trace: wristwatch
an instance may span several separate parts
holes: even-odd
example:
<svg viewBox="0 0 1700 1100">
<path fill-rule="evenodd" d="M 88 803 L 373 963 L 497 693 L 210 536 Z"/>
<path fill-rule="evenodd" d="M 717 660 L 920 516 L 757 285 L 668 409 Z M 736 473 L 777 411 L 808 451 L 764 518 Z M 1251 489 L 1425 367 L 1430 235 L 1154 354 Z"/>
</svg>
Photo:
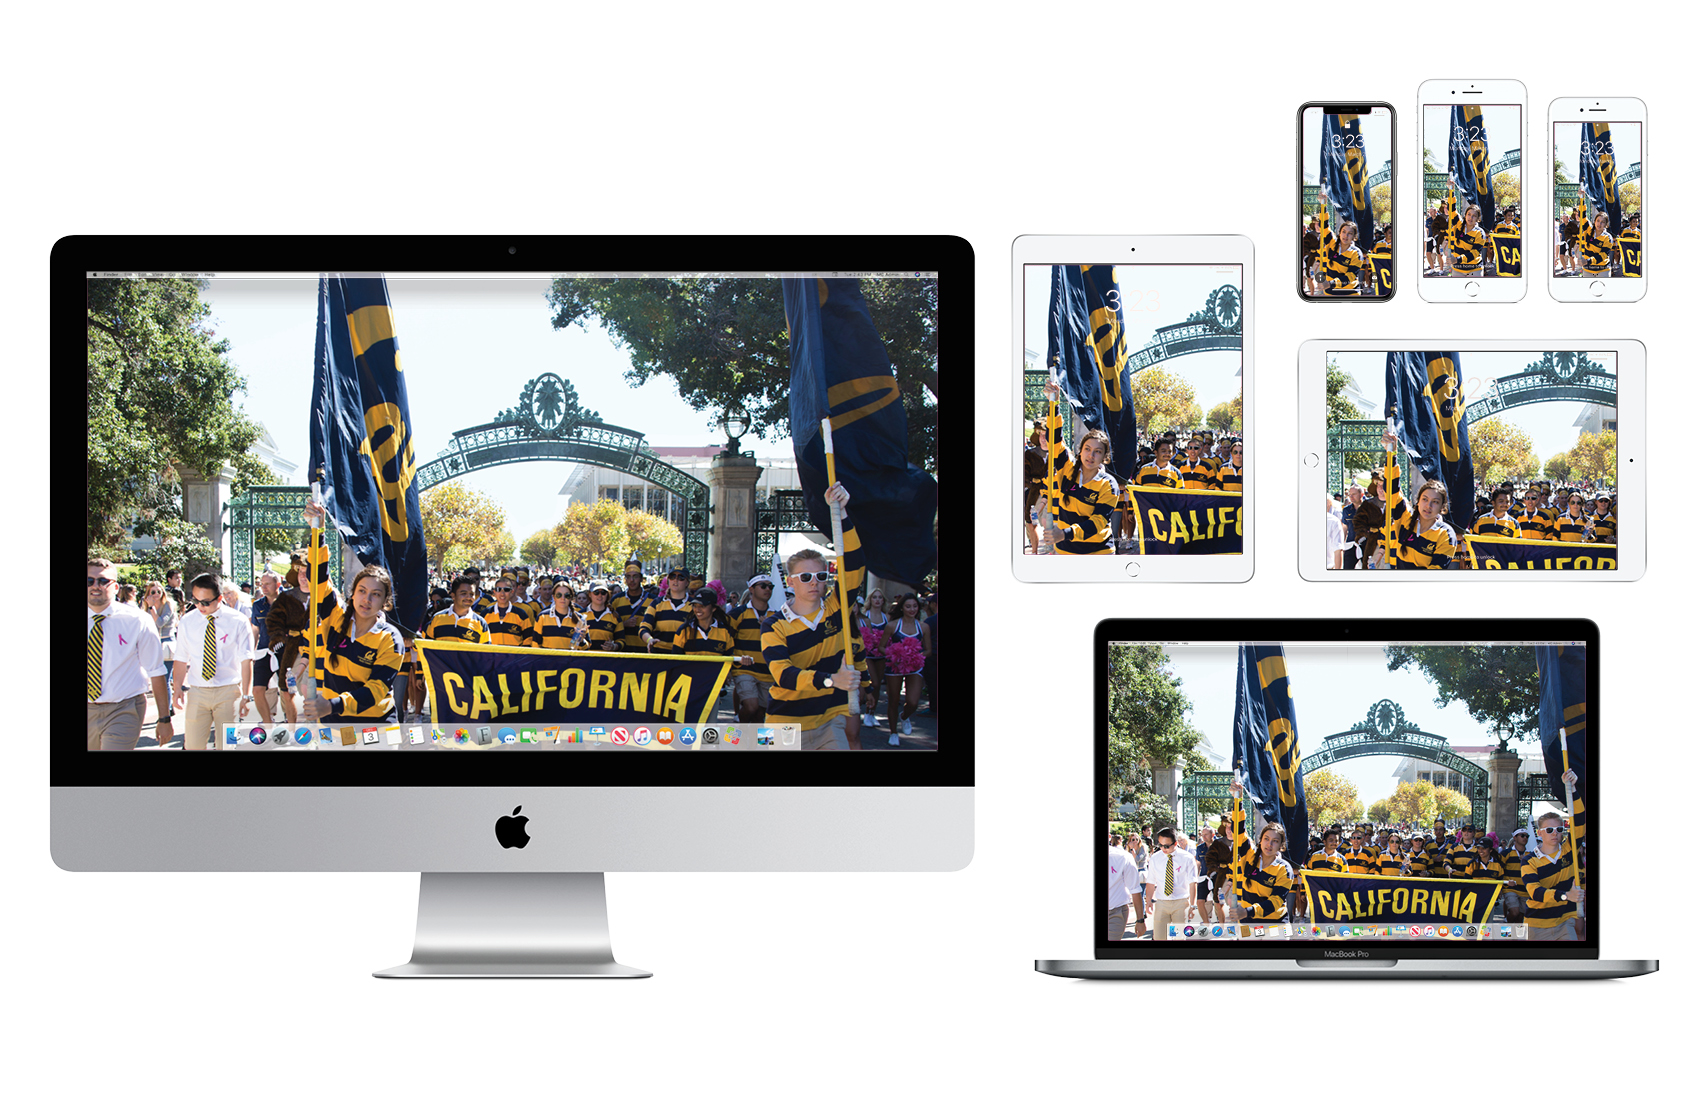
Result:
<svg viewBox="0 0 1700 1100">
<path fill-rule="evenodd" d="M 254 696 L 251 694 L 240 696 L 239 701 L 250 702 L 254 701 Z"/>
</svg>

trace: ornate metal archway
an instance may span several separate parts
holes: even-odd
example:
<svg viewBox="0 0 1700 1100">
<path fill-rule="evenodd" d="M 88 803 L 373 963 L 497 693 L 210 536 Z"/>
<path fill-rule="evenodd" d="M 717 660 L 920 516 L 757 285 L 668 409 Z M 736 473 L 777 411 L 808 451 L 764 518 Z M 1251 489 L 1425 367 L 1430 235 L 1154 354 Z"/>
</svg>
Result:
<svg viewBox="0 0 1700 1100">
<path fill-rule="evenodd" d="M 680 508 L 668 518 L 681 528 L 685 566 L 694 571 L 707 571 L 710 491 L 704 482 L 658 457 L 648 447 L 641 432 L 603 422 L 595 412 L 581 408 L 571 383 L 550 372 L 525 383 L 518 406 L 501 412 L 488 423 L 456 431 L 447 447 L 417 469 L 416 482 L 421 492 L 472 471 L 521 462 L 542 461 L 576 462 L 626 473 L 660 487 L 678 499 Z"/>
<path fill-rule="evenodd" d="M 1585 352 L 1547 352 L 1517 373 L 1504 375 L 1489 382 L 1482 395 L 1465 407 L 1465 422 L 1470 425 L 1517 406 L 1556 401 L 1577 401 L 1615 409 L 1617 395 L 1615 374 L 1607 371 L 1602 363 L 1589 359 Z M 1328 485 L 1333 489 L 1343 485 L 1346 454 L 1381 455 L 1385 420 L 1347 420 L 1338 423 L 1327 430 Z M 1398 454 L 1402 483 L 1409 486 L 1409 461 L 1402 451 Z"/>
<path fill-rule="evenodd" d="M 1491 790 L 1486 769 L 1450 751 L 1446 738 L 1422 730 L 1406 720 L 1402 708 L 1384 698 L 1369 709 L 1364 721 L 1356 728 L 1327 736 L 1317 747 L 1304 753 L 1300 769 L 1301 777 L 1346 759 L 1380 755 L 1406 756 L 1428 761 L 1459 773 L 1468 781 L 1472 823 L 1479 829 L 1487 828 Z"/>
<path fill-rule="evenodd" d="M 1200 834 L 1198 818 L 1201 802 L 1205 800 L 1220 800 L 1224 806 L 1230 805 L 1232 797 L 1230 785 L 1234 775 L 1231 771 L 1194 772 L 1183 778 L 1180 790 L 1182 806 L 1179 825 L 1182 831 L 1193 836 Z"/>
<path fill-rule="evenodd" d="M 1579 184 L 1574 182 L 1554 183 L 1554 217 L 1562 216 L 1565 211 L 1578 205 L 1579 193 Z M 1619 184 L 1637 180 L 1641 174 L 1641 162 L 1637 161 L 1615 176 Z"/>
</svg>

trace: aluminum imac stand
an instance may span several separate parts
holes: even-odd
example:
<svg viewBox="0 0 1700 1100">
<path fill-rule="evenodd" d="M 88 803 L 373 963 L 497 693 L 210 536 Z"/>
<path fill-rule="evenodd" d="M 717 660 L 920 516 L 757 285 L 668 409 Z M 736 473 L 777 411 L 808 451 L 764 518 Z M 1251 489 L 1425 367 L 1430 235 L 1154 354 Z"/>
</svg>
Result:
<svg viewBox="0 0 1700 1100">
<path fill-rule="evenodd" d="M 608 928 L 603 873 L 470 873 L 422 872 L 414 950 L 409 963 L 375 972 L 379 978 L 479 977 L 557 977 L 646 978 L 651 973 L 614 962 Z"/>
</svg>

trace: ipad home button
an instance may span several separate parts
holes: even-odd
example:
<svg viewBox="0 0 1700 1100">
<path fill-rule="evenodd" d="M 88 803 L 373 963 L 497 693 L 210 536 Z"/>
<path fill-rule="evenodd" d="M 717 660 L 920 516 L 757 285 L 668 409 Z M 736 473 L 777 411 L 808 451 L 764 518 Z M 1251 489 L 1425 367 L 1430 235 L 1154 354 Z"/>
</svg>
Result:
<svg viewBox="0 0 1700 1100">
<path fill-rule="evenodd" d="M 1479 282 L 1472 280 L 1465 283 L 1464 290 L 1467 296 L 1472 297 L 1478 296 L 1482 287 Z"/>
<path fill-rule="evenodd" d="M 1303 464 L 1308 468 L 1314 468 L 1318 466 L 1320 461 L 1320 456 L 1315 453 L 1308 453 L 1303 458 Z"/>
<path fill-rule="evenodd" d="M 1127 576 L 1131 579 L 1135 579 L 1138 577 L 1140 568 L 1139 562 L 1135 561 L 1130 561 L 1125 564 L 1124 568 Z"/>
<path fill-rule="evenodd" d="M 1602 297 L 1606 289 L 1604 282 L 1600 280 L 1595 280 L 1589 283 L 1589 292 L 1595 297 Z"/>
</svg>

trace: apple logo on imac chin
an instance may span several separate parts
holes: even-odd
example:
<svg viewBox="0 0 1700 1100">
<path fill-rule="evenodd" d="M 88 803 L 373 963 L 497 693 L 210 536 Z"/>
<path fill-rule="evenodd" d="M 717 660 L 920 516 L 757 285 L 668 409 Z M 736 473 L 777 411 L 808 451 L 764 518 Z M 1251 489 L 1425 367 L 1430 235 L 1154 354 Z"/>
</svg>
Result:
<svg viewBox="0 0 1700 1100">
<path fill-rule="evenodd" d="M 525 828 L 529 818 L 520 815 L 521 806 L 515 806 L 512 816 L 501 816 L 495 826 L 496 837 L 503 848 L 525 848 L 530 839 Z"/>
</svg>

